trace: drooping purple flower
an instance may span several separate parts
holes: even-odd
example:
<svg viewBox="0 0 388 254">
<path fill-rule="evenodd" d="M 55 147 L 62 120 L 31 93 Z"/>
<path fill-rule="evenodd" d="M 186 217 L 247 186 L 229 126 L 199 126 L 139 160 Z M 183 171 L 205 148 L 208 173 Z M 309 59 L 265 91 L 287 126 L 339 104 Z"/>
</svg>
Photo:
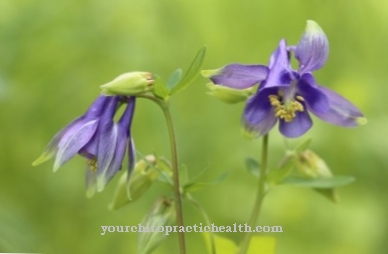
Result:
<svg viewBox="0 0 388 254">
<path fill-rule="evenodd" d="M 81 149 L 80 154 L 89 160 L 87 169 L 86 170 L 86 179 L 87 195 L 92 196 L 96 190 L 98 191 L 102 191 L 106 185 L 121 168 L 122 162 L 125 155 L 126 148 L 128 143 L 128 157 L 129 161 L 128 166 L 128 176 L 132 170 L 135 159 L 135 149 L 133 140 L 130 134 L 130 128 L 135 107 L 135 97 L 129 97 L 126 108 L 118 122 L 113 122 L 113 117 L 115 112 L 110 110 L 117 107 L 118 100 L 112 102 L 108 107 L 106 111 L 102 116 L 95 136 L 92 139 L 86 146 Z"/>
<path fill-rule="evenodd" d="M 87 195 L 90 196 L 96 191 L 102 191 L 105 186 L 114 175 L 121 169 L 121 165 L 125 154 L 127 143 L 129 147 L 129 170 L 132 170 L 134 161 L 134 148 L 132 139 L 130 135 L 130 127 L 132 120 L 135 104 L 135 98 L 130 97 L 126 99 L 127 107 L 123 114 L 118 122 L 114 122 L 114 117 L 119 105 L 126 97 L 118 96 L 108 96 L 100 95 L 83 116 L 76 119 L 58 133 L 50 142 L 43 153 L 32 165 L 37 165 L 55 156 L 54 172 L 61 166 L 77 154 L 79 154 L 88 159 L 88 163 L 86 175 Z"/>
<path fill-rule="evenodd" d="M 236 89 L 245 89 L 260 83 L 258 90 L 247 102 L 242 119 L 245 132 L 249 137 L 259 137 L 268 133 L 279 120 L 279 130 L 285 136 L 290 138 L 299 137 L 311 128 L 312 122 L 308 110 L 326 122 L 346 127 L 356 127 L 364 117 L 356 106 L 336 93 L 317 84 L 311 72 L 320 68 L 325 64 L 328 54 L 328 42 L 323 30 L 313 21 L 308 21 L 306 30 L 297 46 L 287 47 L 285 40 L 281 40 L 276 50 L 271 56 L 268 67 L 261 65 L 247 65 L 231 64 L 210 73 L 209 77 L 215 85 Z M 294 52 L 296 58 L 299 62 L 299 70 L 293 70 L 290 62 L 291 52 Z"/>
</svg>

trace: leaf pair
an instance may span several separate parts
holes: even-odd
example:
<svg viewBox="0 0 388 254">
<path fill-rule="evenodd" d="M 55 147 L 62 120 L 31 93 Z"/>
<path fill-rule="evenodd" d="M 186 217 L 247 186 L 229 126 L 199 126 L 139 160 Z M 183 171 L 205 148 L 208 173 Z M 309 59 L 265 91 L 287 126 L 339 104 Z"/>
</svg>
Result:
<svg viewBox="0 0 388 254">
<path fill-rule="evenodd" d="M 156 76 L 154 85 L 154 89 L 153 91 L 154 95 L 164 100 L 168 100 L 169 96 L 185 89 L 192 83 L 199 73 L 202 67 L 204 61 L 206 50 L 205 46 L 201 48 L 192 62 L 188 70 L 182 78 L 182 70 L 178 69 L 173 72 L 168 79 L 166 83 L 158 76 Z"/>
</svg>

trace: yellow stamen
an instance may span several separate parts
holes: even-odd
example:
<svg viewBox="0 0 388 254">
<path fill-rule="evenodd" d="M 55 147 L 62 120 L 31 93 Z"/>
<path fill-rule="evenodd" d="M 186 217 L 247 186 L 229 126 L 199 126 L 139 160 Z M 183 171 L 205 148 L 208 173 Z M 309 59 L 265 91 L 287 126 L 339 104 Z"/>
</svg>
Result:
<svg viewBox="0 0 388 254">
<path fill-rule="evenodd" d="M 95 158 L 88 160 L 87 163 L 89 167 L 89 168 L 92 172 L 96 172 L 97 168 L 97 162 Z"/>
<path fill-rule="evenodd" d="M 281 97 L 283 96 L 283 92 L 282 91 L 278 91 L 278 95 L 269 95 L 269 99 L 270 103 L 275 109 L 275 116 L 278 117 L 286 122 L 291 122 L 296 116 L 296 112 L 298 111 L 303 112 L 304 110 L 304 106 L 299 102 L 295 100 L 290 102 L 285 105 L 281 103 Z M 298 95 L 295 98 L 300 101 L 304 101 L 303 97 Z"/>
</svg>

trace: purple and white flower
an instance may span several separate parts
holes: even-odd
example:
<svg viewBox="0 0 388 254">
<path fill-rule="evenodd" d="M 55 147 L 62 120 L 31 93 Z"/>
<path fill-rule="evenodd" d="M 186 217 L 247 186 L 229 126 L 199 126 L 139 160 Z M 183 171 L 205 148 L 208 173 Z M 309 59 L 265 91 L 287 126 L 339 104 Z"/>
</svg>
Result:
<svg viewBox="0 0 388 254">
<path fill-rule="evenodd" d="M 129 161 L 129 165 L 128 169 L 129 173 L 133 168 L 135 157 L 135 150 L 130 131 L 135 105 L 135 97 L 111 96 L 106 96 L 102 95 L 97 98 L 84 115 L 74 120 L 57 134 L 52 139 L 41 156 L 32 165 L 37 165 L 44 162 L 55 156 L 54 172 L 65 163 L 77 154 L 81 155 L 88 160 L 86 172 L 86 177 L 87 195 L 90 196 L 94 194 L 95 190 L 102 191 L 105 186 L 120 169 L 123 161 L 127 145 L 128 143 Z M 118 122 L 114 122 L 114 117 L 119 106 L 123 102 L 127 104 L 126 108 Z"/>
<path fill-rule="evenodd" d="M 323 120 L 332 124 L 348 127 L 358 126 L 364 116 L 357 107 L 337 93 L 317 84 L 311 72 L 321 68 L 326 62 L 328 55 L 328 41 L 322 29 L 313 21 L 308 21 L 306 30 L 297 46 L 287 46 L 286 41 L 281 39 L 278 47 L 272 55 L 268 66 L 262 65 L 243 65 L 234 63 L 213 71 L 205 71 L 215 86 L 227 87 L 228 89 L 241 90 L 260 84 L 255 94 L 247 100 L 242 120 L 244 129 L 248 137 L 259 137 L 268 133 L 279 120 L 279 129 L 283 136 L 292 138 L 301 136 L 311 128 L 312 121 L 308 112 L 312 113 Z M 290 59 L 292 51 L 299 63 L 298 70 L 292 70 Z"/>
</svg>

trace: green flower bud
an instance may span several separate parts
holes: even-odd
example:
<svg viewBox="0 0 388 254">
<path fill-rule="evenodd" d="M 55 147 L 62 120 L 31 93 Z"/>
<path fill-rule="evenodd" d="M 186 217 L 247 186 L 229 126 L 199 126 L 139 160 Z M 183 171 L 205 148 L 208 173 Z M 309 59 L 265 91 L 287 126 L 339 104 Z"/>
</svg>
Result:
<svg viewBox="0 0 388 254">
<path fill-rule="evenodd" d="M 317 154 L 310 150 L 306 150 L 297 154 L 296 166 L 299 170 L 299 172 L 303 177 L 310 178 L 330 178 L 334 176 L 324 160 L 317 155 Z M 319 188 L 314 188 L 314 190 L 328 198 L 335 203 L 339 202 L 339 194 L 335 188 L 329 188 L 325 189 Z"/>
<path fill-rule="evenodd" d="M 145 157 L 148 162 L 141 160 L 136 164 L 128 182 L 128 178 L 127 171 L 122 175 L 118 183 L 114 197 L 113 201 L 109 206 L 109 210 L 115 210 L 127 204 L 136 200 L 142 196 L 149 188 L 152 184 L 158 177 L 158 171 L 151 167 L 150 164 L 156 166 L 156 159 L 154 155 L 149 155 Z"/>
<path fill-rule="evenodd" d="M 210 91 L 206 93 L 224 102 L 232 104 L 233 103 L 241 102 L 242 101 L 246 101 L 248 97 L 250 97 L 254 93 L 256 88 L 252 87 L 244 89 L 236 89 L 225 86 L 215 84 L 211 83 L 208 83 L 207 86 L 210 90 Z"/>
<path fill-rule="evenodd" d="M 302 175 L 302 176 L 310 178 L 331 177 L 333 176 L 332 173 L 327 165 L 324 160 L 320 158 L 317 154 L 310 150 L 306 150 L 302 152 L 297 154 L 297 156 L 296 165 Z"/>
<path fill-rule="evenodd" d="M 152 73 L 148 72 L 129 72 L 121 75 L 112 81 L 101 86 L 102 93 L 106 95 L 117 95 L 134 96 L 148 92 L 153 89 L 154 79 Z"/>
<path fill-rule="evenodd" d="M 172 226 L 175 222 L 176 216 L 174 205 L 174 200 L 165 198 L 161 198 L 156 201 L 151 210 L 145 217 L 142 221 L 141 225 L 144 227 L 142 232 L 139 231 L 138 238 L 138 253 L 143 254 L 149 254 L 158 247 L 169 233 L 172 232 Z"/>
</svg>

